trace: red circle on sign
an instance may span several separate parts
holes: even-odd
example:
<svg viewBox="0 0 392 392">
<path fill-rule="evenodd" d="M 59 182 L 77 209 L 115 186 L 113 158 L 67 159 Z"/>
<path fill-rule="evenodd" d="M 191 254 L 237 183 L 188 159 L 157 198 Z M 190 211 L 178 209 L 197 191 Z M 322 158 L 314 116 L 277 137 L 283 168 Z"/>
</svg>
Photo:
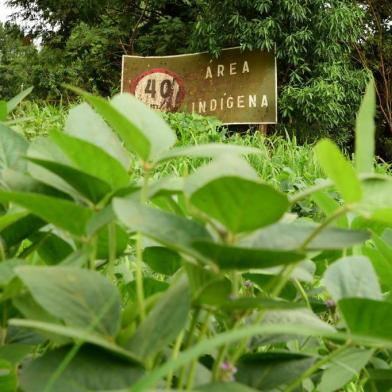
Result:
<svg viewBox="0 0 392 392">
<path fill-rule="evenodd" d="M 147 78 L 153 76 L 156 74 L 166 75 L 172 78 L 178 89 L 174 98 L 173 96 L 174 92 L 174 88 L 172 86 L 171 93 L 172 95 L 167 98 L 171 98 L 171 102 L 165 108 L 161 105 L 157 108 L 162 110 L 171 111 L 173 112 L 178 110 L 182 103 L 185 97 L 185 87 L 183 79 L 179 75 L 172 71 L 168 69 L 164 68 L 154 68 L 144 72 L 131 81 L 130 86 L 130 92 L 134 95 L 136 95 L 139 84 L 143 82 Z M 169 99 L 166 99 L 166 105 L 168 101 L 169 103 Z"/>
</svg>

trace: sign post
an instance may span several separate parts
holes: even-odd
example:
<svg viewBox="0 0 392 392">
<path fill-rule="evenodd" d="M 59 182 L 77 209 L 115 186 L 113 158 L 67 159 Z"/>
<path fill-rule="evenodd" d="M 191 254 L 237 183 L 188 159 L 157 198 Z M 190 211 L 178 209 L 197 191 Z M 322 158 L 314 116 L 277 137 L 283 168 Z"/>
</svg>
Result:
<svg viewBox="0 0 392 392">
<path fill-rule="evenodd" d="M 214 116 L 221 120 L 224 124 L 275 124 L 277 120 L 277 81 L 276 60 L 273 53 L 260 51 L 242 51 L 238 48 L 224 49 L 219 58 L 214 58 L 207 53 L 158 57 L 123 56 L 122 92 L 129 92 L 145 103 L 158 110 L 174 112 L 179 111 Z"/>
</svg>

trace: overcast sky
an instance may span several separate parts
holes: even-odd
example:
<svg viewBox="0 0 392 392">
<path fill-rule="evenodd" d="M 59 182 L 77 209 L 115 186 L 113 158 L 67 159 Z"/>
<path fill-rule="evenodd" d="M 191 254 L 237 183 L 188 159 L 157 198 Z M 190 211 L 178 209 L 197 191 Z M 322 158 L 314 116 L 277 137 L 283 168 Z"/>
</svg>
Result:
<svg viewBox="0 0 392 392">
<path fill-rule="evenodd" d="M 8 7 L 6 5 L 6 0 L 0 0 L 0 21 L 3 22 L 7 21 L 8 20 L 10 15 L 13 11 Z"/>
</svg>

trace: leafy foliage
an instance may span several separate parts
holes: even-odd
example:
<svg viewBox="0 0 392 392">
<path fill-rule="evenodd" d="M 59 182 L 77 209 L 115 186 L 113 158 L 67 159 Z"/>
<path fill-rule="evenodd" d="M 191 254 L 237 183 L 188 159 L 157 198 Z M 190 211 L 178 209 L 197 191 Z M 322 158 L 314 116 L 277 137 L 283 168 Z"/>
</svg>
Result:
<svg viewBox="0 0 392 392">
<path fill-rule="evenodd" d="M 6 391 L 124 391 L 171 390 L 296 391 L 364 390 L 386 384 L 390 378 L 391 314 L 389 263 L 391 252 L 390 231 L 390 176 L 372 173 L 373 148 L 358 148 L 357 171 L 331 141 L 323 140 L 313 150 L 329 179 L 288 194 L 261 178 L 252 165 L 263 150 L 225 143 L 176 146 L 176 135 L 158 115 L 125 94 L 107 101 L 80 91 L 90 105 L 83 104 L 71 111 L 66 132 L 54 131 L 46 138 L 29 143 L 13 130 L 2 125 L 1 151 L 15 155 L 4 160 L 0 198 L 4 212 L 0 219 L 0 309 L 2 316 L 0 335 L 0 385 Z M 358 118 L 357 135 L 361 146 L 373 133 L 364 134 L 365 124 L 372 124 L 375 102 L 366 98 Z M 297 204 L 312 197 L 323 213 L 317 221 L 294 214 Z M 190 161 L 198 161 L 197 168 L 181 177 L 168 170 L 167 165 L 183 156 Z M 85 126 L 87 117 L 113 144 L 109 146 Z M 17 184 L 4 174 L 9 170 L 20 179 Z M 337 199 L 331 199 L 331 190 L 336 191 Z M 130 158 L 125 169 L 123 156 Z M 17 158 L 26 164 L 13 165 Z M 117 156 L 112 149 L 125 152 Z"/>
</svg>

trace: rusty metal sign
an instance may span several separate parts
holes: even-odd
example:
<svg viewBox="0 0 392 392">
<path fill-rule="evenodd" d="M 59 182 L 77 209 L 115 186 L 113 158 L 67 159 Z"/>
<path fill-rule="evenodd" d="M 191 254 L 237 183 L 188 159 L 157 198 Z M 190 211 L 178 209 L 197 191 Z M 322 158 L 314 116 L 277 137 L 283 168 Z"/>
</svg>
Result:
<svg viewBox="0 0 392 392">
<path fill-rule="evenodd" d="M 123 56 L 122 85 L 122 91 L 132 93 L 139 99 L 155 109 L 172 112 L 181 111 L 218 117 L 224 124 L 275 124 L 277 120 L 277 77 L 276 60 L 273 53 L 260 51 L 242 51 L 238 48 L 224 49 L 219 58 L 213 58 L 207 53 L 199 53 L 184 55 L 157 57 Z"/>
</svg>

